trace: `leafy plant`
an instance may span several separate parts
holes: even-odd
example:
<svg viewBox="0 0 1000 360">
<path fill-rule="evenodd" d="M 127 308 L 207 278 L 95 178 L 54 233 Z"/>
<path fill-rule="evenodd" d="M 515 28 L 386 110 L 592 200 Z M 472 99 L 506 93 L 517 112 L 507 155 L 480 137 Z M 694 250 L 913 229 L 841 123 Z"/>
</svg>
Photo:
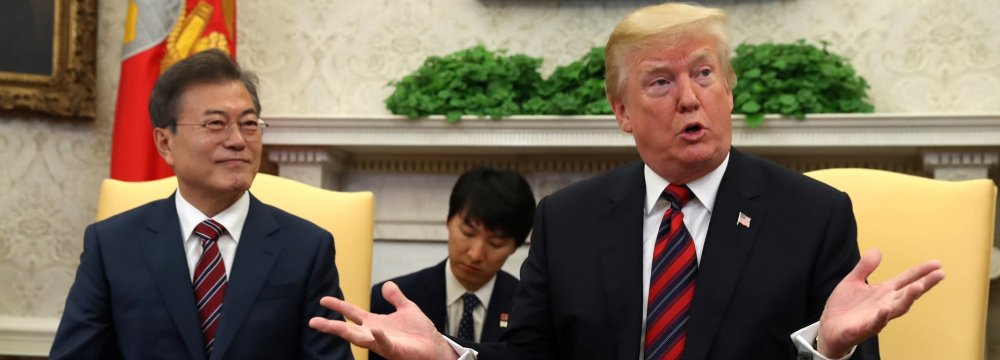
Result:
<svg viewBox="0 0 1000 360">
<path fill-rule="evenodd" d="M 525 111 L 532 114 L 582 114 L 589 115 L 612 114 L 611 109 L 605 94 L 605 68 L 604 47 L 594 47 L 589 52 L 579 59 L 569 64 L 559 67 L 544 81 L 538 85 L 536 94 L 524 105 Z"/>
<path fill-rule="evenodd" d="M 458 122 L 462 115 L 479 115 L 497 119 L 507 115 L 523 113 L 521 105 L 530 98 L 541 79 L 538 69 L 542 62 L 541 58 L 535 58 L 520 54 L 507 56 L 505 50 L 491 51 L 480 45 L 441 57 L 433 56 L 427 58 L 421 67 L 401 79 L 389 84 L 395 86 L 395 90 L 385 101 L 387 107 L 392 113 L 415 118 L 430 115 L 445 115 L 449 122 Z"/>
<path fill-rule="evenodd" d="M 802 40 L 790 44 L 765 43 L 756 45 L 742 44 L 736 48 L 736 56 L 731 60 L 738 79 L 734 94 L 734 113 L 746 114 L 746 120 L 751 127 L 759 126 L 763 122 L 764 114 L 773 113 L 804 119 L 806 113 L 845 113 L 874 112 L 873 106 L 868 100 L 867 91 L 870 87 L 864 78 L 858 76 L 852 66 L 842 57 L 827 51 L 828 42 L 823 41 L 821 49 Z"/>
</svg>

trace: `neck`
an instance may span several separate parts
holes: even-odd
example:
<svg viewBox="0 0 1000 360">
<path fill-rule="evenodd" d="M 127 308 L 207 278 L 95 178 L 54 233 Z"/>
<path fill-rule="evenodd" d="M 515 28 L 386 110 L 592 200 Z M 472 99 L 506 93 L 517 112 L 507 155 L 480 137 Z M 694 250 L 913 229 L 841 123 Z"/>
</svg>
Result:
<svg viewBox="0 0 1000 360">
<path fill-rule="evenodd" d="M 231 206 L 243 196 L 243 192 L 232 194 L 221 194 L 214 192 L 209 195 L 181 187 L 178 190 L 189 203 L 209 218 L 212 218 Z"/>
</svg>

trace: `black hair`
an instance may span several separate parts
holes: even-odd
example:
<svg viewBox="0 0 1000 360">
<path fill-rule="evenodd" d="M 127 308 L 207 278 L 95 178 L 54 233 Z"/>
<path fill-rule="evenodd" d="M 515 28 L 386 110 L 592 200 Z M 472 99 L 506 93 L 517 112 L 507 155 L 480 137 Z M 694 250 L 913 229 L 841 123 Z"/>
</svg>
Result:
<svg viewBox="0 0 1000 360">
<path fill-rule="evenodd" d="M 196 84 L 217 83 L 224 83 L 232 81 L 240 81 L 248 91 L 252 99 L 255 111 L 260 114 L 261 108 L 257 92 L 258 78 L 251 72 L 241 70 L 239 65 L 224 52 L 217 49 L 211 49 L 197 53 L 170 66 L 158 79 L 151 94 L 149 102 L 149 113 L 153 128 L 169 128 L 176 131 L 179 99 L 188 86 Z"/>
<path fill-rule="evenodd" d="M 523 244 L 532 228 L 536 204 L 531 187 L 522 175 L 513 171 L 483 167 L 477 167 L 462 174 L 454 185 L 450 198 L 448 220 L 463 212 L 468 223 L 481 225 L 487 230 L 502 236 L 514 238 L 517 248 Z"/>
</svg>

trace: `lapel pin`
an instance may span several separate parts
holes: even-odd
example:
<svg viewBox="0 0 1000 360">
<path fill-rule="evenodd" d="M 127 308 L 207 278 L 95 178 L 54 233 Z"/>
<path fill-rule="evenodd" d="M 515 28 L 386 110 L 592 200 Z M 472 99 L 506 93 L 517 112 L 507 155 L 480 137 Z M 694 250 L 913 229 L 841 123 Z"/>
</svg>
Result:
<svg viewBox="0 0 1000 360">
<path fill-rule="evenodd" d="M 499 315 L 500 320 L 499 325 L 502 328 L 507 328 L 508 324 L 509 314 L 505 312 L 501 312 Z"/>
<path fill-rule="evenodd" d="M 746 228 L 750 228 L 750 224 L 751 218 L 745 214 L 741 212 L 739 212 L 738 216 L 737 225 L 742 226 Z"/>
</svg>

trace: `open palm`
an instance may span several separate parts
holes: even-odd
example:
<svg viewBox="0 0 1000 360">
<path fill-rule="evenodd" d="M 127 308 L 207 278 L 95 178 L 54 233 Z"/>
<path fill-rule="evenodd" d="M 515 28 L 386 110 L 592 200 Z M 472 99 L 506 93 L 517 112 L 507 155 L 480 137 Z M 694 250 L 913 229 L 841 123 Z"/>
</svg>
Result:
<svg viewBox="0 0 1000 360">
<path fill-rule="evenodd" d="M 852 347 L 876 335 L 892 320 L 906 313 L 917 299 L 943 279 L 945 275 L 938 261 L 929 261 L 913 267 L 885 282 L 877 284 L 868 284 L 864 281 L 877 267 L 881 260 L 881 254 L 876 248 L 866 252 L 854 269 L 838 284 L 828 299 L 821 317 L 817 351 L 828 357 L 838 358 L 847 354 Z"/>
<path fill-rule="evenodd" d="M 374 314 L 334 297 L 323 297 L 320 302 L 323 306 L 340 313 L 350 322 L 333 320 L 317 317 L 310 320 L 309 325 L 316 330 L 338 336 L 358 346 L 364 347 L 377 353 L 388 359 L 419 360 L 456 359 L 457 355 L 436 329 L 432 321 L 423 314 L 417 305 L 405 297 L 396 284 L 390 281 L 385 283 L 382 289 L 384 298 L 395 307 L 396 311 L 389 315 Z"/>
</svg>

